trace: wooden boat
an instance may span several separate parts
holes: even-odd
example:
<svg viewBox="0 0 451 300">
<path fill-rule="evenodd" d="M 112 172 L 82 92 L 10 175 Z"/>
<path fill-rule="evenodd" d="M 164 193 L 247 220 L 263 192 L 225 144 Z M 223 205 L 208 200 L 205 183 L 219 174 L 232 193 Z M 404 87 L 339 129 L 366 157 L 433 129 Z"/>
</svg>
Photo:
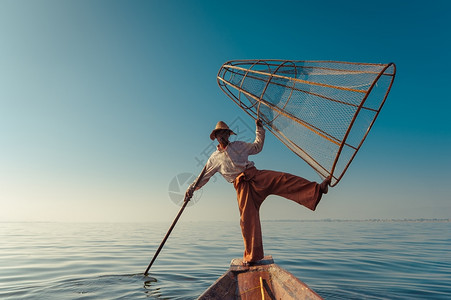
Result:
<svg viewBox="0 0 451 300">
<path fill-rule="evenodd" d="M 322 299 L 320 296 L 292 274 L 275 264 L 271 256 L 266 256 L 264 259 L 251 266 L 246 267 L 242 265 L 242 259 L 233 259 L 229 270 L 219 278 L 197 299 L 202 300 L 219 299 L 223 300 L 242 299 L 309 299 L 313 300 Z"/>
</svg>

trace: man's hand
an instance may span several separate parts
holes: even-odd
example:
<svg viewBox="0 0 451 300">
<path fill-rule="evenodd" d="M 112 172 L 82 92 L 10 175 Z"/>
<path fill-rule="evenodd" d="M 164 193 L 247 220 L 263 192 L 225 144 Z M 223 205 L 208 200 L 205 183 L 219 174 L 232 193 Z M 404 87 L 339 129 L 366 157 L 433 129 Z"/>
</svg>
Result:
<svg viewBox="0 0 451 300">
<path fill-rule="evenodd" d="M 258 127 L 262 127 L 263 126 L 262 121 L 263 120 L 257 119 L 256 122 L 256 126 Z"/>
<path fill-rule="evenodd" d="M 195 190 L 196 189 L 192 186 L 189 186 L 185 194 L 185 199 L 191 199 Z"/>
</svg>

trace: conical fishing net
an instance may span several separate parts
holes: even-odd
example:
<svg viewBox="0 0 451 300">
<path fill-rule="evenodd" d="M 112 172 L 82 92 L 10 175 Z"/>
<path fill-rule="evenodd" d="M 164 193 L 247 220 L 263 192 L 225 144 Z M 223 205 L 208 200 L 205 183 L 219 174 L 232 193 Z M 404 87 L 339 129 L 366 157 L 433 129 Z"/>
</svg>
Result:
<svg viewBox="0 0 451 300">
<path fill-rule="evenodd" d="M 313 167 L 322 178 L 332 175 L 332 187 L 338 183 L 361 146 L 379 113 L 384 103 L 393 82 L 396 70 L 395 64 L 375 64 L 326 61 L 243 60 L 227 61 L 220 69 L 217 77 L 219 86 L 231 99 L 253 118 L 262 120 L 266 128 L 295 153 Z"/>
</svg>

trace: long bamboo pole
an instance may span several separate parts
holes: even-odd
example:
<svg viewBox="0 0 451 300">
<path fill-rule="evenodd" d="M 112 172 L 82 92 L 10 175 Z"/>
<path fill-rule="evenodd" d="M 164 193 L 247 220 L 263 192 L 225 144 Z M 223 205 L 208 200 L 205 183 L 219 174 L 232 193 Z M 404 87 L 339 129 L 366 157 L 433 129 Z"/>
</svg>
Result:
<svg viewBox="0 0 451 300">
<path fill-rule="evenodd" d="M 147 276 L 149 270 L 153 264 L 163 247 L 165 243 L 175 226 L 177 222 L 184 210 L 191 198 L 191 196 L 185 195 L 184 202 L 181 208 L 169 229 L 163 240 L 160 245 L 155 254 L 144 273 L 145 276 Z M 196 188 L 203 177 L 206 171 L 206 166 L 205 166 L 202 171 L 200 175 L 198 177 L 194 185 L 194 188 Z"/>
</svg>

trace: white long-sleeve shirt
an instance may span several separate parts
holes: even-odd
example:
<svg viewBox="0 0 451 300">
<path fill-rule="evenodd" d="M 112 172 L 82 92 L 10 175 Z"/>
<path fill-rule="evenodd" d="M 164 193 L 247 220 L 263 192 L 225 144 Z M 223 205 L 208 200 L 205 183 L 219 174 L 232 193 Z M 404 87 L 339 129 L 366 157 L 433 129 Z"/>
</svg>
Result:
<svg viewBox="0 0 451 300">
<path fill-rule="evenodd" d="M 206 164 L 206 170 L 204 175 L 198 185 L 199 188 L 206 184 L 213 175 L 218 172 L 229 182 L 233 182 L 236 177 L 246 169 L 254 166 L 254 162 L 248 160 L 248 156 L 259 153 L 263 148 L 265 136 L 265 128 L 256 126 L 256 137 L 253 143 L 248 143 L 241 141 L 230 142 L 228 146 L 224 149 L 220 149 L 219 144 L 216 151 L 212 153 Z"/>
</svg>

